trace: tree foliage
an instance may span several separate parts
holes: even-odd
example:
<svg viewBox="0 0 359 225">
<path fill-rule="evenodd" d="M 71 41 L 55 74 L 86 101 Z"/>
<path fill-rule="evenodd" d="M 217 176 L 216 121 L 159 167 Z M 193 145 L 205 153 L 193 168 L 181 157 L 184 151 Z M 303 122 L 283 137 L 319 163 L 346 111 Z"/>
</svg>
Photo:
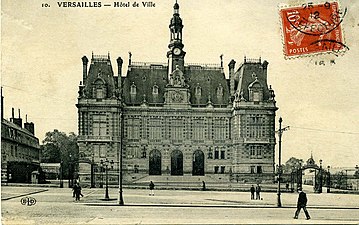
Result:
<svg viewBox="0 0 359 225">
<path fill-rule="evenodd" d="M 78 155 L 77 136 L 72 131 L 69 135 L 56 129 L 51 132 L 47 132 L 43 141 L 41 148 L 42 153 L 41 162 L 50 163 L 62 163 L 63 173 L 64 177 L 68 176 L 70 165 L 72 165 L 72 171 L 76 168 L 75 166 L 78 161 Z"/>
<path fill-rule="evenodd" d="M 295 170 L 300 168 L 303 164 L 304 163 L 303 159 L 298 159 L 294 157 L 291 157 L 285 164 L 283 167 L 283 172 L 286 173 L 290 173 Z"/>
</svg>

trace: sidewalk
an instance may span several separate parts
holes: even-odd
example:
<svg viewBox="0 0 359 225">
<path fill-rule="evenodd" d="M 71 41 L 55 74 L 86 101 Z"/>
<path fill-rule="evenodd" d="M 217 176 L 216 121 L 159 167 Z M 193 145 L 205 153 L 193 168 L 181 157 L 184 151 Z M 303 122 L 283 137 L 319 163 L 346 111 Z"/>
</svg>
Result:
<svg viewBox="0 0 359 225">
<path fill-rule="evenodd" d="M 175 190 L 155 190 L 155 196 L 149 196 L 147 189 L 123 189 L 123 198 L 126 206 L 138 206 L 142 207 L 149 206 L 178 207 L 203 207 L 246 208 L 277 208 L 277 193 L 269 192 L 262 192 L 261 195 L 262 200 L 250 200 L 250 192 L 218 191 L 197 191 Z M 344 194 L 326 193 L 318 194 L 312 193 L 308 193 L 308 208 L 323 209 L 359 209 L 359 195 Z M 61 188 L 24 187 L 17 187 L 3 186 L 1 190 L 1 198 L 3 201 L 19 197 L 30 195 L 47 191 L 49 194 L 56 195 L 61 199 L 69 199 L 69 196 L 72 196 L 72 189 L 67 187 Z M 118 206 L 118 188 L 109 188 L 109 201 L 104 200 L 105 188 L 83 188 L 82 192 L 84 196 L 79 203 L 91 206 Z M 298 193 L 282 193 L 281 198 L 282 208 L 296 208 Z"/>
</svg>

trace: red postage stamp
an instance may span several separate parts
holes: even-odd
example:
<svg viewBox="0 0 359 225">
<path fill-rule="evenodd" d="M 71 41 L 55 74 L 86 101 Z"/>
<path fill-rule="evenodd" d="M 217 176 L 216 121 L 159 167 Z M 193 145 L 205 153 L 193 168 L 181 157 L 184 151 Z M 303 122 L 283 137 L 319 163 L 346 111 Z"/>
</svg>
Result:
<svg viewBox="0 0 359 225">
<path fill-rule="evenodd" d="M 341 25 L 346 13 L 346 9 L 342 11 L 337 2 L 326 2 L 322 4 L 314 4 L 309 2 L 297 7 L 290 7 L 281 9 L 280 14 L 282 22 L 282 26 L 284 47 L 284 55 L 289 58 L 297 56 L 328 52 L 337 53 L 345 51 L 348 47 L 343 42 L 343 35 Z"/>
</svg>

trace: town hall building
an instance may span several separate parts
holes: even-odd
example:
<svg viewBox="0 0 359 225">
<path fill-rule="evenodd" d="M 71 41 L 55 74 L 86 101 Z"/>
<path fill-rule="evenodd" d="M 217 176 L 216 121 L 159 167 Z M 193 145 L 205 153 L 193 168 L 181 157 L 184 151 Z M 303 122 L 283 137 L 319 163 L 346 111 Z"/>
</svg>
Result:
<svg viewBox="0 0 359 225">
<path fill-rule="evenodd" d="M 159 64 L 132 62 L 130 52 L 127 74 L 122 74 L 123 61 L 120 57 L 116 59 L 117 71 L 113 71 L 112 62 L 109 55 L 92 55 L 90 61 L 85 55 L 82 59 L 83 65 L 83 77 L 80 83 L 77 107 L 78 113 L 79 176 L 81 182 L 87 182 L 94 186 L 102 185 L 104 181 L 104 172 L 108 171 L 110 182 L 117 183 L 121 151 L 122 153 L 124 182 L 129 183 L 149 179 L 154 176 L 166 178 L 180 176 L 189 180 L 195 177 L 211 181 L 221 180 L 254 181 L 274 181 L 275 117 L 276 105 L 274 92 L 267 82 L 267 72 L 268 62 L 260 59 L 245 59 L 237 68 L 234 60 L 230 60 L 228 79 L 225 75 L 222 58 L 219 65 L 204 65 L 187 63 L 185 59 L 186 54 L 182 40 L 183 23 L 179 13 L 179 4 L 175 3 L 173 16 L 169 24 L 170 38 L 167 54 L 167 63 Z"/>
</svg>

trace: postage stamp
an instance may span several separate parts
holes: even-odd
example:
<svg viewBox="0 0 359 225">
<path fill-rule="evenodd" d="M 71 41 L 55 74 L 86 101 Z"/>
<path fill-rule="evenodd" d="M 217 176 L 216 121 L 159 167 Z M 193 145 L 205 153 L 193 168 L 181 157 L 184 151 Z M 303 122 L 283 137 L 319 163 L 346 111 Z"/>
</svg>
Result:
<svg viewBox="0 0 359 225">
<path fill-rule="evenodd" d="M 341 26 L 346 14 L 347 10 L 340 10 L 338 2 L 327 2 L 320 4 L 314 4 L 310 2 L 296 7 L 285 7 L 280 9 L 280 15 L 282 23 L 283 47 L 285 57 L 290 58 L 308 55 L 324 53 L 332 53 L 337 54 L 342 53 L 349 49 L 344 43 L 343 31 Z"/>
</svg>

